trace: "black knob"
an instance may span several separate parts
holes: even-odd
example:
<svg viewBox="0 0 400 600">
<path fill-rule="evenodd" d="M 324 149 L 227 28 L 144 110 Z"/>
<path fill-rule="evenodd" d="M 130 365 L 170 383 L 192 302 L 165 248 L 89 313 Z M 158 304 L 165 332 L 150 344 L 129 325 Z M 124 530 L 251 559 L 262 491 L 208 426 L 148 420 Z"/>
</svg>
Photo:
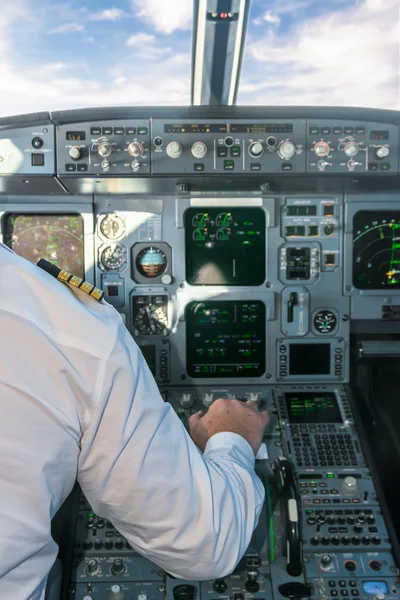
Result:
<svg viewBox="0 0 400 600">
<path fill-rule="evenodd" d="M 195 592 L 195 587 L 191 585 L 184 584 L 173 587 L 173 592 L 174 600 L 194 600 Z"/>
<path fill-rule="evenodd" d="M 321 565 L 325 566 L 325 567 L 331 564 L 332 562 L 332 558 L 330 555 L 326 554 L 322 555 L 322 556 L 320 561 Z"/>
<path fill-rule="evenodd" d="M 115 559 L 115 560 L 111 568 L 111 572 L 115 575 L 119 575 L 125 572 L 125 565 L 122 559 Z"/>
<path fill-rule="evenodd" d="M 381 543 L 381 538 L 378 536 L 373 536 L 371 539 L 372 543 L 375 545 L 380 545 Z"/>
<path fill-rule="evenodd" d="M 216 593 L 223 594 L 227 589 L 227 585 L 223 579 L 218 579 L 214 581 L 213 588 Z"/>
<path fill-rule="evenodd" d="M 362 544 L 364 545 L 368 545 L 370 544 L 370 540 L 368 536 L 364 536 L 362 539 Z"/>
<path fill-rule="evenodd" d="M 354 525 L 355 521 L 355 518 L 353 516 L 349 516 L 348 518 L 347 516 L 347 523 L 350 525 Z"/>
<path fill-rule="evenodd" d="M 259 585 L 257 581 L 252 580 L 248 580 L 245 585 L 246 590 L 250 593 L 257 593 L 259 590 Z"/>
<path fill-rule="evenodd" d="M 347 536 L 343 536 L 341 539 L 342 546 L 343 545 L 349 545 L 350 543 L 350 538 Z"/>
<path fill-rule="evenodd" d="M 322 536 L 321 539 L 321 543 L 324 545 L 329 545 L 330 539 L 329 541 L 329 537 L 325 536 Z"/>
<path fill-rule="evenodd" d="M 332 235 L 334 233 L 335 229 L 334 225 L 333 224 L 329 224 L 325 226 L 324 231 L 325 235 Z"/>
<path fill-rule="evenodd" d="M 107 540 L 105 543 L 105 549 L 110 550 L 113 548 L 113 542 L 111 540 Z"/>
<path fill-rule="evenodd" d="M 103 528 L 105 526 L 105 522 L 103 518 L 102 520 L 101 518 L 97 520 L 97 527 L 99 528 Z"/>
<path fill-rule="evenodd" d="M 356 570 L 357 568 L 357 564 L 352 560 L 347 560 L 346 562 L 345 560 L 344 566 L 346 570 L 352 572 Z"/>
<path fill-rule="evenodd" d="M 86 550 L 90 550 L 93 546 L 91 541 L 90 540 L 86 540 L 83 545 L 84 549 Z"/>
<path fill-rule="evenodd" d="M 339 536 L 336 535 L 331 538 L 331 539 L 332 544 L 334 545 L 338 545 L 340 544 L 340 540 Z"/>
<path fill-rule="evenodd" d="M 317 546 L 318 546 L 320 542 L 319 538 L 315 536 L 316 537 L 312 537 L 311 540 L 310 539 L 312 545 Z"/>
<path fill-rule="evenodd" d="M 328 524 L 330 525 L 334 525 L 336 522 L 336 521 L 335 517 L 331 516 L 330 515 L 327 519 Z"/>
<path fill-rule="evenodd" d="M 362 533 L 363 529 L 363 527 L 359 525 L 355 525 L 353 529 L 355 533 L 359 534 Z"/>
<path fill-rule="evenodd" d="M 95 549 L 99 550 L 103 548 L 103 542 L 100 540 L 96 540 L 94 544 Z"/>
<path fill-rule="evenodd" d="M 310 525 L 314 525 L 316 522 L 316 518 L 313 516 L 311 516 L 307 519 L 307 523 Z"/>
<path fill-rule="evenodd" d="M 365 515 L 364 513 L 360 513 L 357 518 L 359 523 L 364 523 L 365 519 Z"/>
<path fill-rule="evenodd" d="M 346 521 L 346 519 L 342 516 L 338 517 L 338 521 L 337 519 L 338 524 L 343 525 L 345 525 Z"/>
<path fill-rule="evenodd" d="M 352 544 L 357 546 L 360 545 L 361 541 L 360 537 L 358 536 L 353 536 L 352 539 Z"/>
<path fill-rule="evenodd" d="M 375 523 L 375 519 L 374 515 L 370 515 L 367 517 L 367 521 L 369 525 L 374 525 Z"/>
<path fill-rule="evenodd" d="M 115 544 L 116 549 L 123 549 L 124 545 L 124 544 L 123 540 L 118 540 Z"/>
</svg>

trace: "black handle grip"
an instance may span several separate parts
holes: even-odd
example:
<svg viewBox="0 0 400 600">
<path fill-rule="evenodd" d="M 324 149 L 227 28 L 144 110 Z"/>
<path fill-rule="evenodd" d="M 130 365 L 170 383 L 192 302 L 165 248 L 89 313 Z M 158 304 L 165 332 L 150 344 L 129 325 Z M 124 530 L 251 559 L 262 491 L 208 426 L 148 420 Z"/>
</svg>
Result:
<svg viewBox="0 0 400 600">
<path fill-rule="evenodd" d="M 301 526 L 299 508 L 301 506 L 296 484 L 293 464 L 285 458 L 278 458 L 273 465 L 273 469 L 279 480 L 282 489 L 284 512 L 284 518 L 286 523 L 287 539 L 287 573 L 292 576 L 298 576 L 302 573 L 302 557 Z"/>
</svg>

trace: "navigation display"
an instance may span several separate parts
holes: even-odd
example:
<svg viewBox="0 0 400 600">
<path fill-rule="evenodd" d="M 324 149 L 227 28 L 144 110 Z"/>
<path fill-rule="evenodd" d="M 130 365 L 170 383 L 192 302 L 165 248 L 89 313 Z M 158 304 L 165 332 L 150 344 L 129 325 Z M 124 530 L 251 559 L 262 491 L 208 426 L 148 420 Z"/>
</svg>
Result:
<svg viewBox="0 0 400 600">
<path fill-rule="evenodd" d="M 329 343 L 313 344 L 309 344 L 305 345 L 300 343 L 291 343 L 289 346 L 289 371 L 290 375 L 329 375 L 331 371 L 331 347 Z"/>
<path fill-rule="evenodd" d="M 358 211 L 354 217 L 353 224 L 353 284 L 358 289 L 400 289 L 400 211 Z"/>
<path fill-rule="evenodd" d="M 224 210 L 220 208 L 207 208 L 202 211 L 196 208 L 190 208 L 184 214 L 186 258 L 186 280 L 191 285 L 236 285 L 241 286 L 260 285 L 264 283 L 266 275 L 266 216 L 262 208 L 239 208 L 231 210 Z"/>
<path fill-rule="evenodd" d="M 264 303 L 260 301 L 207 301 L 205 302 L 192 302 L 187 305 L 185 313 L 187 330 L 186 341 L 186 360 L 188 376 L 198 378 L 209 378 L 260 377 L 265 373 L 265 345 L 266 312 Z"/>
<path fill-rule="evenodd" d="M 285 398 L 288 414 L 288 419 L 291 424 L 324 423 L 332 424 L 337 423 L 339 424 L 343 422 L 337 402 L 335 394 L 326 392 L 309 393 L 305 392 L 298 392 L 294 393 L 285 393 Z"/>
<path fill-rule="evenodd" d="M 79 277 L 85 279 L 84 262 L 84 236 L 83 219 L 82 215 L 50 214 L 19 214 L 7 214 L 5 225 L 5 243 L 16 253 L 35 264 L 42 258 Z"/>
</svg>

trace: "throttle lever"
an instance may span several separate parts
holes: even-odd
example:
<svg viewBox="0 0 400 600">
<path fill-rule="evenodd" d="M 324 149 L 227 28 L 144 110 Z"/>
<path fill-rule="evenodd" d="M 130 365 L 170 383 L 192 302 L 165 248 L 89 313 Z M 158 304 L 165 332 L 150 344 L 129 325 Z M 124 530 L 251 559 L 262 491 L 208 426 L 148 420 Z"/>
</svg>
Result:
<svg viewBox="0 0 400 600">
<path fill-rule="evenodd" d="M 289 575 L 294 576 L 299 576 L 302 571 L 302 563 L 303 561 L 301 535 L 301 523 L 299 519 L 300 512 L 299 507 L 301 506 L 294 473 L 294 465 L 284 457 L 279 457 L 273 464 L 273 469 L 281 484 L 284 503 L 284 517 L 286 522 L 287 542 L 288 549 L 287 554 L 287 564 L 286 569 Z"/>
</svg>

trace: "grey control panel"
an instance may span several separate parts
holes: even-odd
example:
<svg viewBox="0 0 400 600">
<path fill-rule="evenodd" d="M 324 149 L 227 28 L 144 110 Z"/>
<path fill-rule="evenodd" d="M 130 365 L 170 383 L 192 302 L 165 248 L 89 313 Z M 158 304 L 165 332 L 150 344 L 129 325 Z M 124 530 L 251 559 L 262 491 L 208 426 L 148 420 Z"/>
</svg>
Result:
<svg viewBox="0 0 400 600">
<path fill-rule="evenodd" d="M 155 119 L 152 123 L 154 168 L 153 173 L 158 174 L 191 173 L 232 173 L 237 174 L 260 173 L 305 172 L 305 141 L 304 136 L 305 122 L 282 120 L 281 122 L 261 120 L 257 123 L 246 123 L 242 121 L 233 121 L 229 124 L 212 121 L 200 121 L 195 124 L 187 120 L 181 121 L 172 120 L 168 122 Z"/>
<path fill-rule="evenodd" d="M 137 120 L 120 120 L 120 121 L 80 123 L 69 125 L 61 125 L 57 127 L 57 173 L 62 175 L 75 174 L 80 176 L 91 175 L 102 175 L 106 176 L 125 175 L 131 176 L 150 173 L 150 124 L 148 120 Z"/>
<path fill-rule="evenodd" d="M 27 127 L 13 128 L 0 128 L 0 176 L 10 176 L 22 174 L 27 175 L 45 175 L 52 176 L 55 172 L 55 163 L 56 159 L 55 148 L 55 128 L 53 124 L 39 125 L 38 124 Z"/>
</svg>

